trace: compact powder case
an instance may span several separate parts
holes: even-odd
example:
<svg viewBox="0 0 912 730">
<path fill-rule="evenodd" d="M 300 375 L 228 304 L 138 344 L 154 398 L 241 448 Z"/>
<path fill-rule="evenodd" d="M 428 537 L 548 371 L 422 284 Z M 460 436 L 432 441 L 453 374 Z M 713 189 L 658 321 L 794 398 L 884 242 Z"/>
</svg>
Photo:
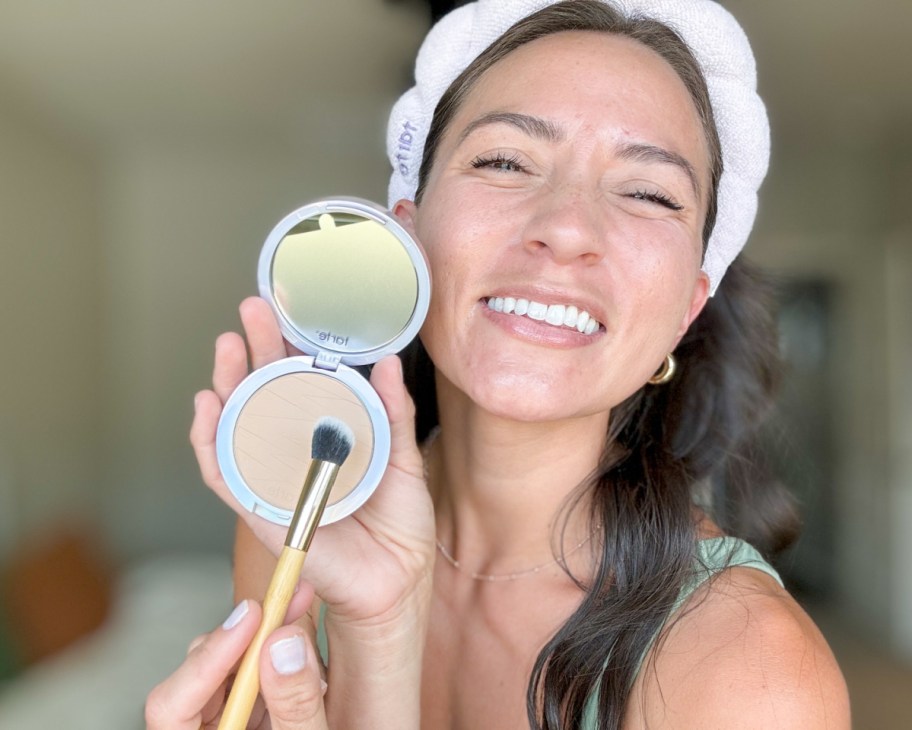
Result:
<svg viewBox="0 0 912 730">
<path fill-rule="evenodd" d="M 279 525 L 290 523 L 311 459 L 311 440 L 315 423 L 324 416 L 336 417 L 352 427 L 356 445 L 340 470 L 320 523 L 329 524 L 354 512 L 370 497 L 385 471 L 390 451 L 390 426 L 382 402 L 369 383 L 354 367 L 371 364 L 405 347 L 418 333 L 427 312 L 431 283 L 425 259 L 414 240 L 387 211 L 370 202 L 352 198 L 317 200 L 284 217 L 269 234 L 260 253 L 258 275 L 260 295 L 272 305 L 285 339 L 304 354 L 280 360 L 252 372 L 232 394 L 225 405 L 217 430 L 217 455 L 222 474 L 231 492 L 246 509 Z"/>
</svg>

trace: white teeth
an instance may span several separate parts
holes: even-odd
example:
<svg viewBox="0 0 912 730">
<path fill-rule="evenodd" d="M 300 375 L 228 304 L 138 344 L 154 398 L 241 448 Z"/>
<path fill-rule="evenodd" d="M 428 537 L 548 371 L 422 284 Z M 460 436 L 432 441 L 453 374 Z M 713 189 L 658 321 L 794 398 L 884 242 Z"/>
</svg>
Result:
<svg viewBox="0 0 912 730">
<path fill-rule="evenodd" d="M 544 321 L 547 315 L 548 306 L 537 302 L 531 301 L 528 308 L 527 316 L 532 319 L 538 321 Z"/>
<path fill-rule="evenodd" d="M 520 298 L 506 297 L 489 297 L 486 302 L 487 307 L 493 311 L 522 316 L 527 316 L 536 321 L 544 321 L 551 325 L 574 328 L 583 334 L 590 335 L 597 331 L 600 326 L 599 322 L 591 317 L 587 311 L 578 309 L 575 305 L 563 305 L 559 304 L 547 305 L 541 303 Z"/>
<path fill-rule="evenodd" d="M 563 321 L 566 309 L 565 305 L 550 305 L 547 310 L 545 321 L 550 324 L 558 326 L 563 324 Z"/>
<path fill-rule="evenodd" d="M 586 326 L 590 320 L 590 316 L 587 311 L 583 311 L 578 314 L 576 325 L 575 325 L 579 332 L 584 333 Z"/>
</svg>

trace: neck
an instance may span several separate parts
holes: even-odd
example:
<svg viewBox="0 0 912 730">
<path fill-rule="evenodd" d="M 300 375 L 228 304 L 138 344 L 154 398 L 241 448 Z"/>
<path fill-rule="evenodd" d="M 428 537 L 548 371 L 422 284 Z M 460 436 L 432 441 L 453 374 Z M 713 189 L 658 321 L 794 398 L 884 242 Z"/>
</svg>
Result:
<svg viewBox="0 0 912 730">
<path fill-rule="evenodd" d="M 554 561 L 555 548 L 570 551 L 592 533 L 585 504 L 574 510 L 561 546 L 553 541 L 560 536 L 560 513 L 574 489 L 591 476 L 603 451 L 608 422 L 608 413 L 557 421 L 531 423 L 508 420 L 483 410 L 438 375 L 437 387 L 441 432 L 429 451 L 429 475 L 437 513 L 438 537 L 460 564 L 479 573 L 509 573 Z"/>
</svg>

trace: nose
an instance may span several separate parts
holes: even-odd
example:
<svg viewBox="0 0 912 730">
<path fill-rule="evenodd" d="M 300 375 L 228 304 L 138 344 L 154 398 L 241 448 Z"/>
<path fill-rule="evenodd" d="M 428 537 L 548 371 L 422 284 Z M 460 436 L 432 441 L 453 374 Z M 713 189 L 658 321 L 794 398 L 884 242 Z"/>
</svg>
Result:
<svg viewBox="0 0 912 730">
<path fill-rule="evenodd" d="M 594 198 L 576 186 L 565 186 L 560 188 L 543 190 L 536 200 L 530 201 L 533 208 L 523 235 L 523 247 L 532 253 L 549 255 L 556 263 L 567 264 L 579 262 L 590 265 L 603 259 L 605 246 L 603 226 L 599 218 L 599 206 Z"/>
</svg>

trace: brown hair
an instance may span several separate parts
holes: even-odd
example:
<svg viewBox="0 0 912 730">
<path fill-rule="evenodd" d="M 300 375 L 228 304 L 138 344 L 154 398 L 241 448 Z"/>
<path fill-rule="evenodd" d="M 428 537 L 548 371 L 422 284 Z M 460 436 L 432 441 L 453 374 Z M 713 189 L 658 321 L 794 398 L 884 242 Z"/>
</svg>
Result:
<svg viewBox="0 0 912 730">
<path fill-rule="evenodd" d="M 580 727 L 588 702 L 596 701 L 598 728 L 616 730 L 621 724 L 640 662 L 671 614 L 683 584 L 694 572 L 696 533 L 692 515 L 694 491 L 708 484 L 713 498 L 713 518 L 726 532 L 748 540 L 762 550 L 785 547 L 796 535 L 797 522 L 789 496 L 753 460 L 756 431 L 771 405 L 778 378 L 777 338 L 770 293 L 758 273 L 736 258 L 717 291 L 676 349 L 680 373 L 666 386 L 642 388 L 613 410 L 603 457 L 591 479 L 578 487 L 564 507 L 564 525 L 574 509 L 587 504 L 599 538 L 591 543 L 598 563 L 593 576 L 570 576 L 586 592 L 578 609 L 543 647 L 534 666 L 527 693 L 528 722 L 537 730 Z M 711 185 L 703 234 L 704 251 L 715 221 L 717 184 L 722 170 L 721 152 L 705 80 L 690 50 L 673 30 L 651 18 L 627 18 L 600 0 L 573 0 L 554 4 L 518 22 L 490 46 L 453 83 L 438 103 L 424 150 L 416 199 L 419 204 L 439 140 L 471 88 L 488 69 L 521 45 L 550 34 L 566 31 L 608 32 L 636 39 L 655 51 L 674 68 L 689 91 L 703 125 L 711 162 Z M 437 420 L 432 363 L 418 340 L 405 355 L 406 379 L 417 403 L 417 436 L 424 437 Z"/>
</svg>

